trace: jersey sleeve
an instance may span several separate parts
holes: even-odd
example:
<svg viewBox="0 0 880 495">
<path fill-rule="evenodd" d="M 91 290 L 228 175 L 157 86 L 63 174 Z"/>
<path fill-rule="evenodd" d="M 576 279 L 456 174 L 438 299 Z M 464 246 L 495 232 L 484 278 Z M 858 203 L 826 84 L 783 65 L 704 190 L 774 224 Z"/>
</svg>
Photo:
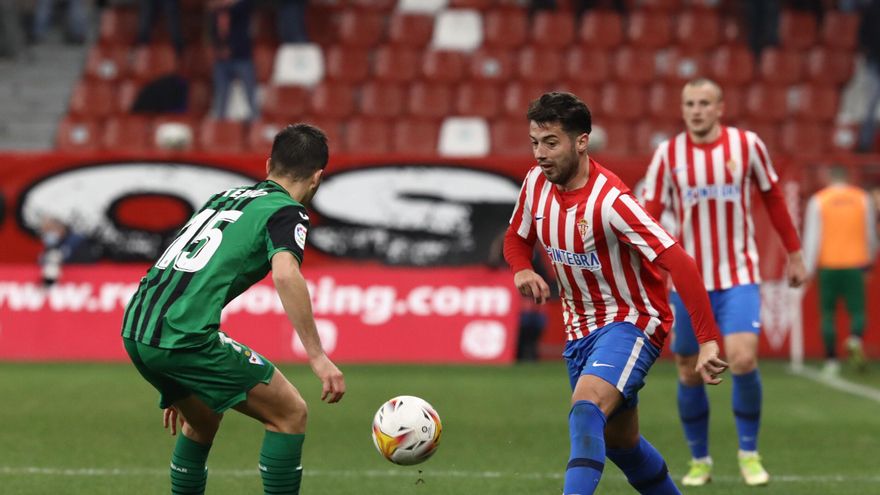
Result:
<svg viewBox="0 0 880 495">
<path fill-rule="evenodd" d="M 529 173 L 524 180 L 512 215 L 509 222 L 511 230 L 524 239 L 533 244 L 536 238 L 535 222 L 531 212 L 531 195 L 529 191 L 534 185 L 534 174 Z"/>
<path fill-rule="evenodd" d="M 669 143 L 667 142 L 661 144 L 656 150 L 646 173 L 642 203 L 650 214 L 655 218 L 660 218 L 664 209 L 670 206 L 670 183 L 669 170 L 666 159 Z"/>
<path fill-rule="evenodd" d="M 667 233 L 659 223 L 647 213 L 643 207 L 636 201 L 632 195 L 624 193 L 619 196 L 612 204 L 609 212 L 611 225 L 618 239 L 623 243 L 632 247 L 640 252 L 648 261 L 652 261 L 675 242 L 671 235 Z"/>
<path fill-rule="evenodd" d="M 754 140 L 750 140 L 753 147 L 751 170 L 760 191 L 765 192 L 769 191 L 779 180 L 778 176 L 774 168 L 768 151 L 762 140 L 755 133 L 750 133 Z"/>
<path fill-rule="evenodd" d="M 267 239 L 267 257 L 270 261 L 275 254 L 281 251 L 290 251 L 301 264 L 303 260 L 305 245 L 309 227 L 309 217 L 304 207 L 298 204 L 285 206 L 279 209 L 269 217 L 266 227 Z"/>
</svg>

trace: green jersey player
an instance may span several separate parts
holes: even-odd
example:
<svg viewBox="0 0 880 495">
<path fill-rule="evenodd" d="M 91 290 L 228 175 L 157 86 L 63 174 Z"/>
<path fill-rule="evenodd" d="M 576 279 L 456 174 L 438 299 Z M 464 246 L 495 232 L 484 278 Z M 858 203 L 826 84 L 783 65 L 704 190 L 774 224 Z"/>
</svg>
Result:
<svg viewBox="0 0 880 495">
<path fill-rule="evenodd" d="M 250 348 L 231 339 L 219 330 L 221 311 L 226 304 L 271 271 L 274 284 L 287 315 L 308 353 L 311 368 L 323 384 L 322 399 L 334 404 L 345 392 L 344 376 L 325 354 L 315 327 L 308 290 L 300 269 L 310 220 L 304 207 L 316 192 L 328 160 L 328 148 L 324 132 L 310 125 L 299 124 L 286 127 L 276 135 L 267 165 L 268 179 L 255 185 L 231 189 L 215 194 L 189 221 L 143 279 L 125 311 L 122 333 L 125 348 L 138 371 L 159 391 L 166 426 L 176 435 L 178 417 L 182 425 L 171 460 L 172 494 L 203 494 L 207 479 L 206 459 L 224 411 L 231 408 L 262 422 L 266 428 L 259 463 L 265 494 L 298 494 L 302 472 L 300 460 L 308 407 L 298 391 L 270 361 Z"/>
</svg>

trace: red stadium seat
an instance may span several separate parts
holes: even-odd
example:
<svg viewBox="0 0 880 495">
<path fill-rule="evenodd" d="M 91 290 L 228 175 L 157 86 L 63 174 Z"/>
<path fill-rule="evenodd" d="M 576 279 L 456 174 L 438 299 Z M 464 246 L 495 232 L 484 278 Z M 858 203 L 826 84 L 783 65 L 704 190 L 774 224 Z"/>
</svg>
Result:
<svg viewBox="0 0 880 495">
<path fill-rule="evenodd" d="M 418 82 L 410 86 L 409 90 L 407 107 L 409 115 L 416 117 L 437 119 L 445 117 L 449 114 L 452 106 L 452 92 L 449 86 L 444 84 L 425 82 Z"/>
<path fill-rule="evenodd" d="M 190 79 L 210 79 L 213 74 L 213 50 L 209 44 L 201 42 L 195 42 L 193 43 L 188 43 L 185 47 L 181 66 L 184 76 Z"/>
<path fill-rule="evenodd" d="M 731 86 L 723 88 L 723 97 L 724 107 L 722 120 L 726 122 L 738 122 L 743 116 L 745 104 L 745 97 L 744 92 L 740 87 L 734 86 Z"/>
<path fill-rule="evenodd" d="M 155 148 L 156 146 L 155 140 L 158 129 L 165 124 L 180 124 L 188 128 L 192 133 L 194 140 L 193 145 L 198 144 L 198 138 L 197 134 L 202 121 L 190 115 L 174 114 L 157 114 L 152 120 L 152 124 L 150 128 L 151 136 L 148 137 Z"/>
<path fill-rule="evenodd" d="M 151 122 L 149 118 L 142 116 L 130 115 L 111 118 L 106 121 L 101 139 L 102 149 L 117 151 L 125 150 L 138 151 L 144 151 L 152 148 L 153 144 L 151 132 Z"/>
<path fill-rule="evenodd" d="M 101 44 L 108 45 L 119 45 L 128 46 L 134 43 L 138 28 L 138 13 L 136 9 L 119 7 L 115 7 L 105 8 L 101 14 L 99 25 L 99 40 Z"/>
<path fill-rule="evenodd" d="M 582 83 L 575 81 L 564 81 L 550 86 L 549 91 L 562 91 L 571 93 L 575 95 L 588 106 L 591 110 L 598 105 L 601 93 L 600 86 L 592 84 Z M 525 108 L 520 113 L 525 114 Z"/>
<path fill-rule="evenodd" d="M 704 75 L 708 72 L 708 62 L 704 53 L 679 46 L 674 46 L 656 53 L 656 63 L 657 75 L 667 82 L 673 83 L 681 85 L 697 77 Z"/>
<path fill-rule="evenodd" d="M 434 17 L 427 15 L 421 15 L 396 12 L 389 17 L 388 38 L 390 43 L 418 48 L 424 47 L 431 39 L 433 33 Z"/>
<path fill-rule="evenodd" d="M 387 153 L 390 149 L 391 133 L 391 126 L 387 120 L 367 117 L 357 117 L 348 121 L 344 137 L 344 147 L 347 152 L 352 153 L 370 155 L 374 155 Z"/>
<path fill-rule="evenodd" d="M 582 16 L 578 30 L 578 39 L 585 46 L 595 50 L 601 48 L 611 48 L 620 46 L 623 42 L 623 25 L 620 17 L 616 12 L 601 10 L 591 10 Z"/>
<path fill-rule="evenodd" d="M 257 79 L 261 83 L 267 83 L 272 75 L 276 51 L 273 46 L 264 44 L 255 44 L 253 51 L 253 57 Z"/>
<path fill-rule="evenodd" d="M 657 11 L 663 13 L 675 13 L 679 11 L 683 8 L 682 0 L 639 0 L 638 5 L 639 9 Z"/>
<path fill-rule="evenodd" d="M 267 85 L 264 90 L 261 111 L 261 116 L 268 120 L 295 121 L 306 113 L 310 97 L 308 91 L 304 88 L 300 86 L 279 86 Z"/>
<path fill-rule="evenodd" d="M 351 4 L 359 9 L 386 13 L 392 9 L 397 4 L 397 0 L 349 0 Z"/>
<path fill-rule="evenodd" d="M 501 95 L 497 84 L 485 83 L 465 82 L 457 87 L 454 98 L 454 110 L 457 115 L 482 117 L 487 119 L 491 119 L 498 115 L 501 104 Z"/>
<path fill-rule="evenodd" d="M 612 60 L 612 71 L 616 80 L 626 83 L 642 84 L 646 84 L 652 81 L 655 77 L 655 59 L 653 50 L 641 49 L 630 47 L 622 47 L 614 53 Z"/>
<path fill-rule="evenodd" d="M 170 44 L 152 44 L 150 45 L 145 45 L 135 49 L 131 70 L 132 76 L 142 81 L 147 81 L 152 80 L 175 71 L 177 66 L 177 57 L 173 48 Z"/>
<path fill-rule="evenodd" d="M 262 156 L 268 156 L 271 150 L 276 134 L 289 123 L 283 120 L 269 120 L 259 119 L 252 122 L 248 130 L 247 139 L 247 147 L 250 152 L 258 154 Z"/>
<path fill-rule="evenodd" d="M 532 23 L 529 39 L 530 45 L 535 46 L 559 49 L 567 47 L 574 39 L 575 19 L 570 12 L 542 10 L 535 13 Z"/>
<path fill-rule="evenodd" d="M 661 142 L 672 138 L 684 130 L 681 124 L 680 120 L 642 120 L 636 125 L 633 143 L 635 152 L 641 153 L 646 155 L 652 153 Z"/>
<path fill-rule="evenodd" d="M 452 83 L 459 82 L 465 73 L 466 60 L 462 52 L 442 50 L 428 50 L 424 55 L 422 61 L 422 74 L 426 80 L 438 82 Z"/>
<path fill-rule="evenodd" d="M 206 118 L 201 123 L 199 127 L 198 138 L 198 147 L 203 151 L 211 153 L 240 153 L 244 151 L 245 147 L 245 127 L 243 123 L 239 121 L 225 120 L 220 120 L 212 118 Z"/>
<path fill-rule="evenodd" d="M 205 81 L 201 80 L 190 81 L 188 93 L 187 112 L 199 116 L 206 114 L 211 109 L 212 103 L 212 86 Z"/>
<path fill-rule="evenodd" d="M 517 48 L 523 45 L 527 38 L 529 31 L 528 20 L 524 9 L 493 9 L 485 13 L 484 20 L 484 46 L 495 47 Z"/>
<path fill-rule="evenodd" d="M 793 155 L 819 155 L 827 151 L 830 131 L 830 127 L 824 124 L 813 122 L 802 122 L 797 120 L 793 120 L 785 123 L 782 127 L 780 144 L 784 152 Z"/>
<path fill-rule="evenodd" d="M 325 52 L 325 75 L 326 79 L 349 83 L 358 83 L 368 78 L 370 68 L 368 50 L 349 46 L 335 45 L 327 48 Z"/>
<path fill-rule="evenodd" d="M 56 132 L 55 141 L 55 149 L 59 151 L 71 152 L 78 151 L 92 151 L 97 150 L 99 146 L 101 127 L 96 121 L 87 119 L 79 119 L 68 117 L 59 122 Z"/>
<path fill-rule="evenodd" d="M 449 0 L 449 8 L 465 8 L 481 10 L 486 10 L 491 8 L 495 6 L 497 0 Z"/>
<path fill-rule="evenodd" d="M 678 84 L 674 84 L 658 82 L 650 86 L 648 90 L 647 101 L 647 107 L 649 115 L 656 119 L 669 121 L 674 120 L 682 121 L 682 111 L 681 102 L 682 86 Z"/>
<path fill-rule="evenodd" d="M 540 48 L 532 46 L 526 46 L 520 50 L 517 60 L 516 72 L 522 81 L 547 84 L 559 80 L 562 75 L 563 65 L 563 59 L 562 52 L 557 49 L 545 48 Z"/>
<path fill-rule="evenodd" d="M 400 154 L 432 156 L 436 155 L 440 126 L 436 120 L 428 119 L 395 119 L 391 139 L 391 151 Z"/>
<path fill-rule="evenodd" d="M 85 75 L 87 79 L 96 80 L 117 81 L 126 76 L 129 48 L 121 45 L 103 45 L 97 44 L 90 49 L 87 56 L 85 70 Z"/>
<path fill-rule="evenodd" d="M 758 136 L 765 145 L 771 156 L 782 152 L 780 145 L 780 125 L 777 123 L 746 121 L 737 126 L 739 129 L 752 131 Z"/>
<path fill-rule="evenodd" d="M 803 122 L 830 122 L 837 117 L 839 93 L 835 88 L 824 86 L 806 84 L 789 90 L 789 113 Z"/>
<path fill-rule="evenodd" d="M 780 42 L 783 47 L 799 50 L 807 49 L 815 43 L 817 36 L 817 29 L 816 18 L 814 14 L 809 12 L 792 10 L 786 10 L 782 12 L 780 20 L 779 33 Z"/>
<path fill-rule="evenodd" d="M 630 44 L 634 46 L 649 48 L 661 48 L 669 44 L 672 38 L 671 33 L 671 25 L 669 17 L 665 14 L 642 11 L 638 10 L 630 14 L 626 30 L 626 37 Z"/>
<path fill-rule="evenodd" d="M 354 91 L 352 87 L 348 85 L 340 83 L 336 83 L 324 82 L 313 89 L 309 103 L 309 113 L 320 116 L 341 119 L 350 116 L 354 110 Z"/>
<path fill-rule="evenodd" d="M 754 58 L 750 50 L 743 45 L 728 45 L 720 48 L 709 56 L 710 63 L 709 70 L 709 75 L 723 87 L 730 85 L 740 85 L 752 82 L 753 76 Z"/>
<path fill-rule="evenodd" d="M 414 49 L 406 47 L 399 47 L 386 45 L 376 49 L 373 71 L 373 76 L 377 79 L 385 81 L 404 82 L 409 82 L 415 78 L 421 61 L 419 52 Z"/>
<path fill-rule="evenodd" d="M 803 54 L 798 51 L 788 50 L 772 47 L 768 47 L 762 52 L 760 61 L 759 72 L 761 79 L 771 84 L 786 85 L 795 84 L 801 80 L 803 71 Z"/>
<path fill-rule="evenodd" d="M 722 43 L 735 44 L 742 44 L 747 42 L 747 33 L 746 28 L 737 16 L 728 15 L 721 19 L 721 39 Z"/>
<path fill-rule="evenodd" d="M 69 114 L 76 117 L 99 119 L 108 117 L 115 112 L 117 95 L 115 85 L 106 81 L 90 81 L 88 82 L 80 82 L 74 88 L 71 96 L 69 108 Z"/>
<path fill-rule="evenodd" d="M 858 33 L 860 20 L 858 15 L 845 13 L 835 10 L 829 10 L 825 14 L 820 33 L 819 40 L 821 44 L 829 48 L 844 50 L 852 50 L 856 48 L 858 40 Z"/>
<path fill-rule="evenodd" d="M 524 116 L 519 119 L 510 118 L 497 120 L 491 123 L 490 128 L 491 151 L 493 155 L 500 156 L 507 156 L 521 158 L 524 163 L 528 163 L 532 162 L 533 153 L 529 136 L 529 128 Z"/>
<path fill-rule="evenodd" d="M 505 86 L 503 91 L 502 112 L 503 114 L 517 118 L 524 119 L 528 107 L 531 102 L 541 96 L 547 89 L 545 84 L 530 82 L 519 80 L 513 80 Z"/>
<path fill-rule="evenodd" d="M 328 147 L 331 155 L 344 151 L 344 134 L 342 131 L 342 124 L 340 120 L 335 118 L 316 115 L 312 115 L 303 118 L 301 122 L 309 124 L 319 128 L 324 132 L 327 138 Z"/>
<path fill-rule="evenodd" d="M 603 118 L 612 118 L 620 120 L 634 120 L 643 115 L 646 97 L 645 92 L 641 86 L 629 84 L 615 83 L 610 83 L 603 86 L 601 91 L 600 102 L 597 109 L 597 114 Z"/>
<path fill-rule="evenodd" d="M 632 128 L 632 124 L 628 122 L 608 120 L 603 120 L 598 122 L 594 121 L 593 128 L 593 132 L 590 136 L 594 146 L 599 148 L 593 153 L 602 156 L 607 155 L 626 156 L 632 155 L 634 147 L 633 143 L 634 139 Z M 604 143 L 602 146 L 598 146 L 599 136 L 604 134 Z"/>
<path fill-rule="evenodd" d="M 381 41 L 384 35 L 384 16 L 380 13 L 351 9 L 347 9 L 340 14 L 339 35 L 339 42 L 344 45 L 363 48 L 375 46 Z"/>
<path fill-rule="evenodd" d="M 401 84 L 393 83 L 386 83 L 378 81 L 370 81 L 361 86 L 361 96 L 359 106 L 360 113 L 366 116 L 375 117 L 393 118 L 402 114 L 405 109 L 405 100 L 406 94 Z"/>
<path fill-rule="evenodd" d="M 262 44 L 276 45 L 278 43 L 277 20 L 276 15 L 271 11 L 267 9 L 255 9 L 252 18 L 252 26 L 253 40 L 255 43 Z"/>
<path fill-rule="evenodd" d="M 469 76 L 475 80 L 479 80 L 501 82 L 507 82 L 513 73 L 514 57 L 510 50 L 503 48 L 483 48 L 477 49 L 477 50 L 471 54 L 469 65 Z"/>
<path fill-rule="evenodd" d="M 681 46 L 686 46 L 690 49 L 700 50 L 711 49 L 719 44 L 721 37 L 721 22 L 715 10 L 703 9 L 699 10 L 689 10 L 681 13 L 676 17 L 674 39 Z"/>
<path fill-rule="evenodd" d="M 747 122 L 778 122 L 784 119 L 787 114 L 787 97 L 785 89 L 778 87 L 757 83 L 752 85 L 747 89 L 746 96 L 746 100 Z"/>
<path fill-rule="evenodd" d="M 809 80 L 815 83 L 835 85 L 841 85 L 846 83 L 850 78 L 854 71 L 854 54 L 850 51 L 829 49 L 822 47 L 816 47 L 809 51 L 806 58 L 806 75 Z"/>
<path fill-rule="evenodd" d="M 603 82 L 609 78 L 611 73 L 611 58 L 607 52 L 593 49 L 585 46 L 577 45 L 573 45 L 565 54 L 565 75 L 568 80 L 583 83 L 598 84 Z"/>
<path fill-rule="evenodd" d="M 339 43 L 339 28 L 340 13 L 338 8 L 326 5 L 320 5 L 315 2 L 310 2 L 307 9 L 306 16 L 306 27 L 308 38 L 311 42 L 317 43 L 323 46 L 331 46 Z"/>
<path fill-rule="evenodd" d="M 132 79 L 126 79 L 116 84 L 117 92 L 115 106 L 115 113 L 128 113 L 132 110 L 134 102 L 137 96 L 141 86 L 141 83 Z"/>
</svg>

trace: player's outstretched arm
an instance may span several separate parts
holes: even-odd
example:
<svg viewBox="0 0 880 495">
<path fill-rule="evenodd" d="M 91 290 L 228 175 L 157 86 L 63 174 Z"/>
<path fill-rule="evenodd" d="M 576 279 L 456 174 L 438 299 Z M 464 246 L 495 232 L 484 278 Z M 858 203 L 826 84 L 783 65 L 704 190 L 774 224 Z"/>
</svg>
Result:
<svg viewBox="0 0 880 495">
<path fill-rule="evenodd" d="M 312 370 L 322 382 L 322 399 L 332 403 L 339 402 L 346 390 L 343 374 L 325 354 L 315 325 L 308 288 L 299 268 L 299 262 L 290 252 L 282 251 L 272 256 L 272 278 L 288 318 L 295 329 L 306 351 Z"/>
<path fill-rule="evenodd" d="M 543 278 L 534 271 L 531 262 L 531 256 L 534 244 L 528 240 L 519 236 L 511 227 L 505 232 L 503 250 L 504 256 L 514 273 L 514 283 L 518 290 L 523 296 L 532 298 L 536 304 L 541 304 L 547 301 L 550 296 L 549 286 Z"/>
</svg>

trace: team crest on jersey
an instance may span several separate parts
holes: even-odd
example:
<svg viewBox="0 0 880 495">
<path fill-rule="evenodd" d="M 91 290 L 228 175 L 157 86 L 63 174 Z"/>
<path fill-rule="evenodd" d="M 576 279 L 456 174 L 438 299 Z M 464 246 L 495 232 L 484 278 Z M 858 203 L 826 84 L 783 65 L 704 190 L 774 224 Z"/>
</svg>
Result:
<svg viewBox="0 0 880 495">
<path fill-rule="evenodd" d="M 585 237 L 589 228 L 589 224 L 588 223 L 585 219 L 581 218 L 577 223 L 577 227 L 581 237 Z"/>
</svg>

